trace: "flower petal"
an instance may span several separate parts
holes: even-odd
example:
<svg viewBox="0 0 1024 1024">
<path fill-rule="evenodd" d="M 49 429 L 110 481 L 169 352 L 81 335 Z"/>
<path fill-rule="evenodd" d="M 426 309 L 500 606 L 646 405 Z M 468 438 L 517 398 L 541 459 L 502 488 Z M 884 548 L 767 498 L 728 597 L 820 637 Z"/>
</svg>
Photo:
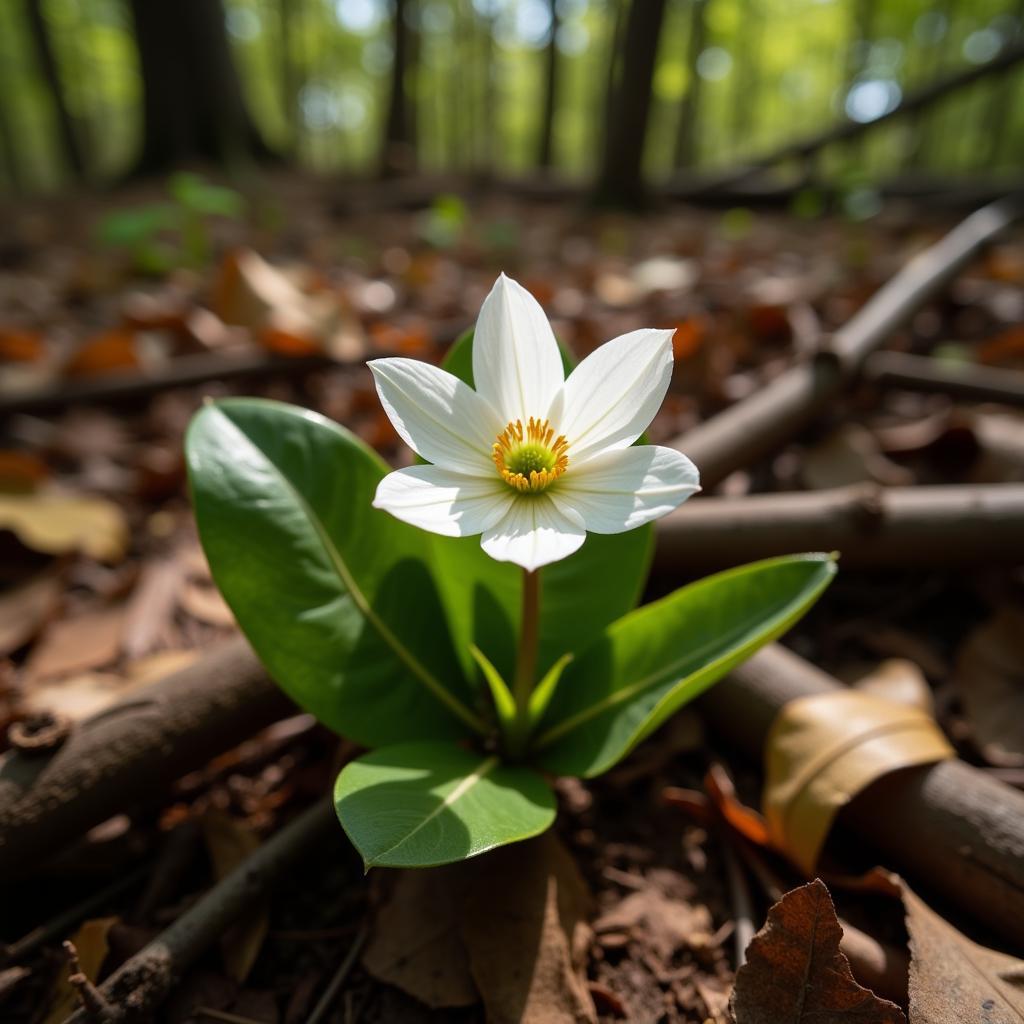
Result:
<svg viewBox="0 0 1024 1024">
<path fill-rule="evenodd" d="M 652 420 L 666 394 L 672 370 L 671 330 L 642 329 L 625 334 L 602 345 L 576 367 L 564 384 L 564 406 L 560 422 L 556 426 L 557 432 L 565 435 L 569 443 L 570 466 L 593 456 L 602 450 L 623 448 L 635 441 Z"/>
<path fill-rule="evenodd" d="M 497 561 L 511 561 L 530 571 L 573 554 L 584 542 L 586 535 L 581 518 L 571 508 L 559 510 L 546 493 L 517 497 L 505 517 L 495 526 L 484 532 L 481 543 L 485 552 Z"/>
<path fill-rule="evenodd" d="M 656 446 L 639 446 L 604 453 L 594 457 L 581 467 L 568 470 L 551 498 L 563 512 L 574 511 L 582 518 L 588 531 L 604 534 L 625 532 L 666 514 L 700 490 L 698 469 L 687 457 L 672 449 Z"/>
<path fill-rule="evenodd" d="M 552 401 L 564 383 L 564 373 L 558 346 L 549 322 L 539 303 L 525 288 L 502 273 L 481 307 L 474 334 L 472 355 L 475 387 L 503 417 L 503 424 L 520 418 L 525 424 L 530 416 L 542 419 L 548 416 Z"/>
<path fill-rule="evenodd" d="M 373 359 L 369 363 L 384 410 L 404 441 L 425 460 L 461 472 L 477 476 L 497 476 L 491 457 L 492 445 L 505 424 L 490 405 L 463 382 L 448 372 L 428 363 L 406 358 Z"/>
<path fill-rule="evenodd" d="M 414 526 L 442 535 L 459 537 L 480 534 L 503 518 L 516 498 L 514 492 L 496 475 L 491 479 L 461 474 L 433 465 L 420 465 L 394 472 L 385 477 L 378 486 L 373 505 Z"/>
</svg>

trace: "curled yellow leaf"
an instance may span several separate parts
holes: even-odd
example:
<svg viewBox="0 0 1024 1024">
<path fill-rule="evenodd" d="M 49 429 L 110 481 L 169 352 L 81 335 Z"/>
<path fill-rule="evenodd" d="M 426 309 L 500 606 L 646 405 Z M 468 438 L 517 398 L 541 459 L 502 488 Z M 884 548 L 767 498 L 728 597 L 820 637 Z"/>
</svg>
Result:
<svg viewBox="0 0 1024 1024">
<path fill-rule="evenodd" d="M 956 755 L 933 718 L 922 710 L 862 692 L 843 690 L 798 699 L 787 704 L 775 719 L 766 744 L 766 776 L 763 803 L 771 843 L 808 874 L 812 874 L 837 812 L 868 786 L 893 771 L 940 761 Z"/>
</svg>

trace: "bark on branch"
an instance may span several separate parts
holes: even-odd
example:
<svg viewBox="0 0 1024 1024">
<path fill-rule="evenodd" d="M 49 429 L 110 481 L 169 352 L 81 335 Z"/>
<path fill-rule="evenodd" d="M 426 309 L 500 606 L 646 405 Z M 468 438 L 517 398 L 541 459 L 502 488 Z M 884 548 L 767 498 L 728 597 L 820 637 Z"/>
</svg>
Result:
<svg viewBox="0 0 1024 1024">
<path fill-rule="evenodd" d="M 77 727 L 67 741 L 50 755 L 11 752 L 0 761 L 0 874 L 6 881 L 28 872 L 66 844 L 119 811 L 160 795 L 168 784 L 288 713 L 292 706 L 268 677 L 244 639 L 231 640 L 185 669 L 162 680 Z"/>
<path fill-rule="evenodd" d="M 690 502 L 657 523 L 655 567 L 658 572 L 688 575 L 709 572 L 762 558 L 811 550 L 841 552 L 843 567 L 951 567 L 982 564 L 1003 565 L 1024 562 L 1024 484 L 890 488 L 862 485 L 824 491 L 754 495 L 740 499 L 711 498 Z"/>
<path fill-rule="evenodd" d="M 898 389 L 941 394 L 970 401 L 999 403 L 1024 408 L 1024 372 L 971 364 L 948 364 L 934 358 L 895 352 L 878 352 L 868 358 L 864 367 L 864 379 L 881 388 Z"/>
</svg>

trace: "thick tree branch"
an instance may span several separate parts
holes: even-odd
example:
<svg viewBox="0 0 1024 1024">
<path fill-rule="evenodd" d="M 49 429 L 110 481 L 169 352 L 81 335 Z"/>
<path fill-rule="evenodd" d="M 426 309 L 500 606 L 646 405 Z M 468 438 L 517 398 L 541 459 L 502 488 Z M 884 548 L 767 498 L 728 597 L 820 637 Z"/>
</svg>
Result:
<svg viewBox="0 0 1024 1024">
<path fill-rule="evenodd" d="M 864 368 L 864 378 L 878 387 L 941 394 L 968 401 L 1000 403 L 1024 408 L 1024 372 L 971 364 L 950 364 L 934 358 L 895 352 L 878 352 L 867 358 Z"/>
<path fill-rule="evenodd" d="M 762 558 L 805 551 L 840 551 L 843 567 L 951 567 L 973 565 L 1003 565 L 1024 562 L 1024 484 L 891 488 L 861 485 L 824 491 L 754 495 L 740 499 L 712 498 L 690 502 L 657 523 L 656 572 L 690 575 L 712 571 Z"/>
</svg>

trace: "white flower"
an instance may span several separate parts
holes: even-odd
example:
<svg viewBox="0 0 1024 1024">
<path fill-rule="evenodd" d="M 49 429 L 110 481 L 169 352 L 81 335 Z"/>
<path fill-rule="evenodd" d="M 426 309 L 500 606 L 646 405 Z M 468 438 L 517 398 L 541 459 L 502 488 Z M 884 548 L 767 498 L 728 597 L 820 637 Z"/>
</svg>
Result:
<svg viewBox="0 0 1024 1024">
<path fill-rule="evenodd" d="M 382 358 L 369 362 L 384 409 L 404 441 L 429 464 L 389 473 L 379 484 L 373 504 L 408 523 L 448 537 L 482 534 L 482 547 L 491 557 L 532 570 L 571 555 L 583 544 L 587 531 L 610 534 L 629 530 L 666 514 L 699 489 L 697 468 L 684 455 L 663 446 L 630 447 L 652 420 L 666 393 L 672 369 L 671 330 L 642 329 L 611 340 L 589 355 L 565 378 L 556 339 L 538 302 L 520 285 L 501 274 L 480 310 L 472 348 L 475 391 L 451 374 L 428 363 L 405 358 Z"/>
</svg>

